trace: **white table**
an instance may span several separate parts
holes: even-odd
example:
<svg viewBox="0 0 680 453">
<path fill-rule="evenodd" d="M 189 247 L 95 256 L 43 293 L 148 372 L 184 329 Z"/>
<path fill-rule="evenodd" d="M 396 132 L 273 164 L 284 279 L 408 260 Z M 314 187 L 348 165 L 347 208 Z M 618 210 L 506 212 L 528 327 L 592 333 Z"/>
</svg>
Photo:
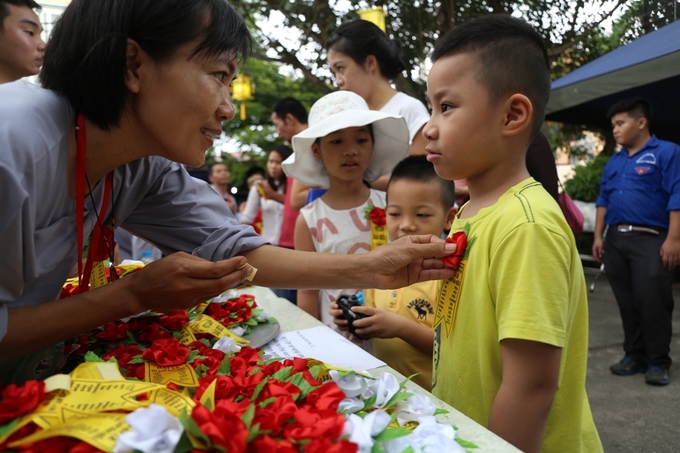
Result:
<svg viewBox="0 0 680 453">
<path fill-rule="evenodd" d="M 430 397 L 437 407 L 447 410 L 449 414 L 443 414 L 437 417 L 442 422 L 449 423 L 457 427 L 461 438 L 474 443 L 480 448 L 474 452 L 519 452 L 521 451 L 460 412 L 436 397 L 413 382 L 408 382 L 407 386 L 416 389 L 421 393 Z M 241 293 L 254 295 L 257 304 L 266 310 L 279 321 L 282 332 L 286 332 L 305 329 L 322 325 L 322 323 L 285 299 L 278 297 L 268 288 L 254 286 L 244 288 L 238 291 Z M 388 366 L 383 366 L 368 370 L 371 375 L 376 376 L 384 372 L 388 372 L 394 375 L 401 381 L 406 378 Z"/>
</svg>

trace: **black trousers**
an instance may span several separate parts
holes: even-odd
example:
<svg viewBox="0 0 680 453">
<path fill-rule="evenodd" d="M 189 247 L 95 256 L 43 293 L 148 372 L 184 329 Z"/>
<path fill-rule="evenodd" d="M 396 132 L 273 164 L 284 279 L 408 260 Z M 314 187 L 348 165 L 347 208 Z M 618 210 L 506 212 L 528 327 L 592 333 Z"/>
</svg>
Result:
<svg viewBox="0 0 680 453">
<path fill-rule="evenodd" d="M 671 359 L 669 355 L 672 332 L 672 315 L 674 304 L 672 291 L 673 271 L 664 269 L 660 253 L 661 246 L 667 237 L 666 231 L 658 235 L 633 232 L 618 232 L 615 226 L 611 226 L 606 235 L 603 258 L 605 269 L 620 310 L 624 333 L 623 347 L 626 355 L 651 365 L 667 368 L 671 366 Z"/>
</svg>

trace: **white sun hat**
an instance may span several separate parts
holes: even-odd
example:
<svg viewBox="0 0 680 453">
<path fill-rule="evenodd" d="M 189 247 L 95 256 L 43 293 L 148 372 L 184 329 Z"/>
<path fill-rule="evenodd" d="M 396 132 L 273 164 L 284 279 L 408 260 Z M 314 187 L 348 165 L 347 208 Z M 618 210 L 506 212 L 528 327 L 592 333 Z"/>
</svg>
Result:
<svg viewBox="0 0 680 453">
<path fill-rule="evenodd" d="M 281 164 L 285 173 L 304 184 L 313 187 L 328 188 L 330 183 L 323 163 L 314 156 L 311 148 L 316 139 L 342 129 L 372 124 L 374 143 L 373 150 L 369 164 L 364 174 L 364 180 L 371 182 L 384 175 L 389 175 L 397 163 L 407 156 L 410 148 L 408 127 L 403 117 L 391 115 L 383 112 L 371 110 L 361 96 L 349 91 L 337 91 L 321 97 L 312 107 L 309 116 L 309 128 L 292 137 L 294 153 Z"/>
</svg>

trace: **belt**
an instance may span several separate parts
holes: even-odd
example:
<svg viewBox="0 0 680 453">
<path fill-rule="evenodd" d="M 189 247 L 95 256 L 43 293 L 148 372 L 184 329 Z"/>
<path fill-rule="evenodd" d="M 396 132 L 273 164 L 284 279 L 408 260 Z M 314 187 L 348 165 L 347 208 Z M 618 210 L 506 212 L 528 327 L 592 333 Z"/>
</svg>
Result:
<svg viewBox="0 0 680 453">
<path fill-rule="evenodd" d="M 662 229 L 654 227 L 637 226 L 628 224 L 620 224 L 616 226 L 617 232 L 624 233 L 633 232 L 651 234 L 655 235 L 659 235 L 662 231 L 666 232 L 666 229 Z"/>
</svg>

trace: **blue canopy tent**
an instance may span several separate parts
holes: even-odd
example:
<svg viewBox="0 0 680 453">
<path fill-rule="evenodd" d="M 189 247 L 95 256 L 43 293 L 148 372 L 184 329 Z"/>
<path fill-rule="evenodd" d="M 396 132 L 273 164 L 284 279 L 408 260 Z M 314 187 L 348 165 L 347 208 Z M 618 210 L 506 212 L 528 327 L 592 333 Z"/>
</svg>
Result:
<svg viewBox="0 0 680 453">
<path fill-rule="evenodd" d="M 649 33 L 626 45 L 612 51 L 553 82 L 551 96 L 546 112 L 546 119 L 549 120 L 598 128 L 611 128 L 605 114 L 610 106 L 621 99 L 633 96 L 641 96 L 651 100 L 653 108 L 652 131 L 660 138 L 680 143 L 680 20 Z"/>
</svg>

